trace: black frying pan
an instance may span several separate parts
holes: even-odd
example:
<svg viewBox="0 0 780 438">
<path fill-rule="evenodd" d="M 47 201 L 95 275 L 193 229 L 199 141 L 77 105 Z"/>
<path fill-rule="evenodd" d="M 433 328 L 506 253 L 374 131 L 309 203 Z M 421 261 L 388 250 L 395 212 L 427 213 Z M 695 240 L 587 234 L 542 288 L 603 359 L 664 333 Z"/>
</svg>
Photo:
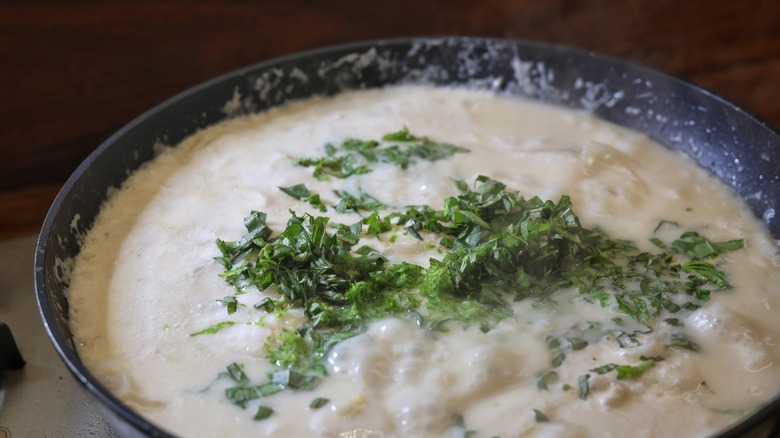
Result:
<svg viewBox="0 0 780 438">
<path fill-rule="evenodd" d="M 365 42 L 322 49 L 284 57 L 244 68 L 185 91 L 138 117 L 99 146 L 75 171 L 56 198 L 46 218 L 37 245 L 35 257 L 35 286 L 41 315 L 54 346 L 75 377 L 93 395 L 107 420 L 124 436 L 172 436 L 123 405 L 100 384 L 84 366 L 76 353 L 68 324 L 67 279 L 68 263 L 79 251 L 78 236 L 88 231 L 110 187 L 118 187 L 128 174 L 153 157 L 155 143 L 175 144 L 199 129 L 227 118 L 225 104 L 240 95 L 240 113 L 258 112 L 291 100 L 318 95 L 332 95 L 348 89 L 371 88 L 404 83 L 468 86 L 522 96 L 572 108 L 585 109 L 606 120 L 646 133 L 660 143 L 685 153 L 733 187 L 776 238 L 780 238 L 780 217 L 775 217 L 775 206 L 780 204 L 780 135 L 764 122 L 716 95 L 676 78 L 623 61 L 570 48 L 506 40 L 471 38 L 427 38 Z M 780 397 L 722 434 L 723 437 L 780 435 Z"/>
</svg>

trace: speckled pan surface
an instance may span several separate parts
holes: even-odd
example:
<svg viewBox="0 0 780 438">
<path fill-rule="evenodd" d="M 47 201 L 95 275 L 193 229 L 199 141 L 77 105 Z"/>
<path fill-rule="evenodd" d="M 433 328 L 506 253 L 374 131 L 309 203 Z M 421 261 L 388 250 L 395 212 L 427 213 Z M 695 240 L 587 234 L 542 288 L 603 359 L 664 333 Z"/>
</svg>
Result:
<svg viewBox="0 0 780 438">
<path fill-rule="evenodd" d="M 153 158 L 160 145 L 174 145 L 191 133 L 227 118 L 259 111 L 293 100 L 319 95 L 332 95 L 344 90 L 380 87 L 393 84 L 461 85 L 527 97 L 567 107 L 587 110 L 606 120 L 646 133 L 658 142 L 687 154 L 734 188 L 777 239 L 780 235 L 780 220 L 774 213 L 780 199 L 780 135 L 771 127 L 726 100 L 676 78 L 620 60 L 565 47 L 506 40 L 473 38 L 423 38 L 363 42 L 301 53 L 246 67 L 185 91 L 138 117 L 99 146 L 70 177 L 54 202 L 41 231 L 35 255 L 35 282 L 40 310 L 50 338 L 73 374 L 94 397 L 105 415 L 123 436 L 169 436 L 166 432 L 145 421 L 107 392 L 82 365 L 73 347 L 68 324 L 68 305 L 64 294 L 73 257 L 78 253 L 80 237 L 88 230 L 106 196 L 144 162 Z M 767 436 L 774 429 L 780 400 L 776 400 L 722 436 Z"/>
</svg>

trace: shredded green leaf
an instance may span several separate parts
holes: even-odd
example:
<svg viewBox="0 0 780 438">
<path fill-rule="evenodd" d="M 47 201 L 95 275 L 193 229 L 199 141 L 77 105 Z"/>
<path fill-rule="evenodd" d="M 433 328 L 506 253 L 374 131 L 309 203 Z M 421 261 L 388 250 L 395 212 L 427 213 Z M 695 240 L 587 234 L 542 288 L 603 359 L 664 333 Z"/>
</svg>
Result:
<svg viewBox="0 0 780 438">
<path fill-rule="evenodd" d="M 312 207 L 324 213 L 327 209 L 325 205 L 321 202 L 320 195 L 310 193 L 307 187 L 303 183 L 288 187 L 278 187 L 281 191 L 298 200 L 307 201 Z"/>
<path fill-rule="evenodd" d="M 200 331 L 190 334 L 190 336 L 195 336 L 207 334 L 214 334 L 219 332 L 225 328 L 230 327 L 236 323 L 232 321 L 223 321 L 218 323 Z"/>
<path fill-rule="evenodd" d="M 533 408 L 532 411 L 534 415 L 534 418 L 537 423 L 549 422 L 549 420 L 548 416 L 541 411 L 537 409 Z"/>
<path fill-rule="evenodd" d="M 274 411 L 271 407 L 263 405 L 260 405 L 258 408 L 254 417 L 254 420 L 262 420 L 266 419 L 272 415 Z"/>
<path fill-rule="evenodd" d="M 628 379 L 634 379 L 639 377 L 648 369 L 655 365 L 656 360 L 652 359 L 645 359 L 637 365 L 619 365 L 612 363 L 589 370 L 598 374 L 605 374 L 611 372 L 609 371 L 617 370 L 617 380 Z"/>
<path fill-rule="evenodd" d="M 675 334 L 667 344 L 667 348 L 678 349 L 682 349 L 689 350 L 694 352 L 698 352 L 700 348 L 698 344 L 681 334 Z"/>
<path fill-rule="evenodd" d="M 356 196 L 345 191 L 337 190 L 333 192 L 340 198 L 340 202 L 334 207 L 337 212 L 344 213 L 349 210 L 357 212 L 361 210 L 372 211 L 377 211 L 387 208 L 387 206 L 366 192 L 363 188 L 359 188 Z"/>
<path fill-rule="evenodd" d="M 561 365 L 569 352 L 585 348 L 597 335 L 612 333 L 622 348 L 638 346 L 637 332 L 630 332 L 626 320 L 652 328 L 657 320 L 674 321 L 673 313 L 694 311 L 714 292 L 730 288 L 726 273 L 717 263 L 718 255 L 744 247 L 744 240 L 712 242 L 695 232 L 684 231 L 678 239 L 668 243 L 653 235 L 651 240 L 658 252 L 640 251 L 634 242 L 613 239 L 598 229 L 583 228 L 567 195 L 556 202 L 535 197 L 526 199 L 499 182 L 480 175 L 470 190 L 464 181 L 454 180 L 461 194 L 446 199 L 442 206 L 414 205 L 382 215 L 389 207 L 360 188 L 357 194 L 335 191 L 341 200 L 333 209 L 337 212 L 371 212 L 355 224 L 331 223 L 331 218 L 291 212 L 285 228 L 276 233 L 266 224 L 266 213 L 253 211 L 245 219 L 246 234 L 238 241 L 216 240 L 221 256 L 214 258 L 225 268 L 220 277 L 236 288 L 237 295 L 252 289 L 275 291 L 252 307 L 257 310 L 281 315 L 295 308 L 303 312 L 305 323 L 280 331 L 264 345 L 274 370 L 266 382 L 254 384 L 239 370 L 227 370 L 237 384 L 226 391 L 227 398 L 239 405 L 286 390 L 312 390 L 327 374 L 322 361 L 337 343 L 362 333 L 371 322 L 386 317 L 412 318 L 417 324 L 438 333 L 477 322 L 483 331 L 491 330 L 500 320 L 512 316 L 511 302 L 529 299 L 544 303 L 561 289 L 575 289 L 586 301 L 624 313 L 613 320 L 619 329 L 613 332 L 591 323 L 587 333 L 570 333 L 548 340 L 552 351 L 552 369 Z M 371 172 L 369 165 L 385 161 L 406 168 L 418 159 L 439 160 L 467 150 L 412 135 L 407 129 L 384 136 L 381 141 L 349 139 L 339 146 L 326 145 L 326 157 L 294 160 L 295 165 L 314 167 L 314 176 L 321 179 Z M 435 238 L 445 255 L 439 259 L 431 259 L 427 268 L 408 263 L 390 264 L 384 256 L 360 242 L 372 236 L 377 237 L 391 232 L 391 240 Z M 635 378 L 655 363 L 652 359 L 635 366 L 604 365 L 593 372 L 617 370 L 618 378 Z M 280 189 L 292 197 L 315 205 L 320 201 L 302 184 Z M 543 391 L 558 374 L 548 369 L 537 378 L 537 387 Z M 691 340 L 675 337 L 667 344 L 672 348 L 699 349 Z M 579 377 L 580 398 L 587 398 L 589 373 Z M 230 314 L 236 311 L 236 300 L 226 297 L 221 300 Z M 232 323 L 224 322 L 194 334 L 215 333 Z M 667 221 L 659 227 L 678 225 Z"/>
<path fill-rule="evenodd" d="M 312 400 L 312 401 L 309 406 L 310 409 L 318 409 L 324 406 L 331 401 L 327 398 L 323 398 L 319 397 Z"/>
<path fill-rule="evenodd" d="M 235 296 L 225 296 L 225 297 L 217 301 L 221 303 L 226 306 L 228 315 L 233 313 L 236 312 L 238 306 L 238 302 Z"/>
<path fill-rule="evenodd" d="M 230 377 L 233 381 L 240 384 L 244 384 L 249 382 L 249 380 L 245 373 L 244 374 L 243 367 L 239 364 L 234 362 L 226 367 L 226 375 Z"/>
<path fill-rule="evenodd" d="M 329 144 L 325 146 L 326 155 L 322 157 L 309 157 L 297 158 L 292 161 L 295 166 L 314 167 L 313 176 L 320 180 L 327 180 L 331 177 L 344 178 L 354 175 L 372 172 L 371 165 L 378 163 L 389 163 L 394 164 L 404 169 L 415 163 L 417 159 L 431 161 L 435 161 L 448 158 L 457 153 L 466 153 L 468 149 L 446 143 L 432 141 L 426 137 L 419 137 L 412 134 L 405 127 L 400 131 L 384 135 L 380 141 L 370 140 L 346 139 L 339 147 Z"/>
<path fill-rule="evenodd" d="M 558 375 L 555 371 L 549 370 L 539 375 L 536 380 L 537 388 L 541 390 L 545 390 L 545 391 L 549 389 L 549 385 L 553 380 L 557 379 Z"/>
<path fill-rule="evenodd" d="M 586 374 L 578 376 L 579 398 L 586 401 L 590 391 L 589 384 L 590 374 Z"/>
</svg>

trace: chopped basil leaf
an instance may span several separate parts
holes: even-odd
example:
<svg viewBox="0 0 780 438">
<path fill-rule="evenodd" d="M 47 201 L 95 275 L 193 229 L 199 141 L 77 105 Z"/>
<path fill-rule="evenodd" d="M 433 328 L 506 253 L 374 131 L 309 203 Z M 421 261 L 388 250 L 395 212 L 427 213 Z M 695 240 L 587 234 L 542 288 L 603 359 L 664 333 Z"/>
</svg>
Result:
<svg viewBox="0 0 780 438">
<path fill-rule="evenodd" d="M 225 296 L 225 297 L 217 301 L 221 303 L 226 306 L 228 315 L 233 313 L 237 311 L 238 302 L 235 296 Z"/>
<path fill-rule="evenodd" d="M 391 147 L 386 149 L 393 151 L 386 156 L 387 161 L 394 162 L 405 168 L 405 164 L 411 162 L 411 158 L 419 158 L 431 161 L 435 161 L 450 157 L 456 153 L 462 153 L 469 152 L 468 149 L 450 144 L 441 142 L 435 142 L 426 137 L 419 137 L 412 135 L 405 126 L 401 131 L 384 135 L 382 138 L 383 141 L 394 143 L 401 143 L 405 148 L 398 151 L 396 156 L 396 151 Z"/>
<path fill-rule="evenodd" d="M 617 368 L 618 366 L 617 364 L 611 363 L 595 368 L 589 370 L 600 375 L 605 374 Z"/>
<path fill-rule="evenodd" d="M 346 178 L 353 175 L 364 174 L 371 172 L 371 169 L 365 165 L 359 165 L 356 159 L 351 155 L 345 155 L 341 156 L 333 156 L 317 158 L 297 158 L 292 161 L 294 165 L 306 167 L 314 167 L 313 175 L 319 180 L 329 180 L 330 176 L 341 178 Z"/>
<path fill-rule="evenodd" d="M 304 375 L 296 371 L 289 368 L 286 368 L 275 371 L 272 375 L 272 383 L 280 386 L 286 388 L 306 390 L 310 390 L 316 387 L 320 380 L 320 376 L 314 375 Z"/>
<path fill-rule="evenodd" d="M 456 186 L 460 192 L 465 192 L 469 191 L 469 186 L 467 182 L 461 179 L 456 179 L 455 182 Z"/>
<path fill-rule="evenodd" d="M 250 382 L 248 378 L 244 372 L 242 366 L 234 362 L 226 367 L 226 373 L 231 379 L 237 383 L 242 384 Z"/>
<path fill-rule="evenodd" d="M 585 374 L 578 377 L 579 398 L 583 400 L 587 399 L 589 392 L 589 384 L 590 374 Z"/>
<path fill-rule="evenodd" d="M 575 337 L 570 337 L 566 339 L 569 342 L 571 349 L 575 351 L 580 350 L 588 346 L 588 342 L 581 338 Z"/>
<path fill-rule="evenodd" d="M 318 194 L 311 194 L 304 184 L 299 184 L 289 187 L 279 187 L 280 190 L 292 197 L 298 200 L 306 201 L 314 208 L 322 212 L 327 210 L 326 206 L 322 203 Z"/>
<path fill-rule="evenodd" d="M 659 230 L 665 226 L 668 226 L 679 227 L 679 225 L 676 221 L 664 220 L 663 220 L 659 222 L 659 223 L 653 231 L 653 233 L 657 233 Z"/>
<path fill-rule="evenodd" d="M 333 208 L 340 213 L 344 213 L 349 210 L 357 212 L 361 210 L 375 211 L 387 208 L 387 206 L 366 192 L 360 187 L 357 195 L 353 195 L 345 191 L 333 191 L 340 198 L 340 202 Z"/>
<path fill-rule="evenodd" d="M 631 334 L 621 331 L 616 338 L 617 341 L 621 348 L 632 348 L 637 347 L 642 344 L 636 339 L 635 334 Z"/>
<path fill-rule="evenodd" d="M 307 199 L 310 195 L 310 193 L 305 184 L 298 184 L 293 186 L 287 187 L 278 187 L 281 191 L 298 200 L 303 200 Z"/>
<path fill-rule="evenodd" d="M 276 302 L 273 298 L 265 297 L 258 302 L 254 304 L 253 308 L 260 310 L 264 310 L 268 312 L 273 312 L 276 307 Z"/>
<path fill-rule="evenodd" d="M 263 405 L 260 405 L 258 408 L 254 417 L 254 420 L 262 420 L 266 419 L 272 415 L 274 411 L 271 407 Z"/>
<path fill-rule="evenodd" d="M 652 356 L 650 357 L 642 355 L 640 356 L 640 360 L 644 361 L 648 360 L 652 360 L 656 362 L 659 362 L 664 360 L 664 357 L 660 356 Z"/>
<path fill-rule="evenodd" d="M 226 397 L 232 402 L 242 407 L 245 407 L 247 402 L 256 399 L 269 396 L 279 392 L 284 389 L 282 386 L 271 383 L 266 383 L 253 386 L 246 386 L 243 384 L 225 389 Z"/>
<path fill-rule="evenodd" d="M 533 412 L 535 421 L 539 423 L 548 422 L 549 422 L 549 419 L 547 415 L 537 409 L 533 408 L 532 411 Z"/>
<path fill-rule="evenodd" d="M 557 379 L 558 375 L 554 370 L 548 370 L 539 375 L 536 380 L 537 388 L 541 390 L 548 390 L 548 386 L 553 380 Z"/>
<path fill-rule="evenodd" d="M 565 359 L 566 358 L 566 354 L 562 352 L 561 352 L 557 354 L 556 354 L 553 359 L 551 363 L 553 367 L 557 367 L 561 365 Z"/>
<path fill-rule="evenodd" d="M 190 334 L 190 336 L 195 336 L 207 334 L 213 334 L 217 333 L 223 329 L 231 326 L 236 323 L 232 321 L 223 321 L 209 327 L 200 331 Z"/>
<path fill-rule="evenodd" d="M 380 162 L 394 164 L 404 169 L 415 163 L 416 159 L 435 161 L 448 158 L 457 153 L 468 152 L 468 149 L 446 143 L 432 141 L 426 137 L 418 137 L 410 133 L 406 127 L 400 131 L 384 135 L 381 141 L 369 140 L 347 139 L 339 147 L 328 143 L 325 147 L 326 156 L 322 157 L 295 158 L 292 163 L 297 166 L 314 167 L 313 176 L 321 180 L 326 180 L 331 177 L 346 178 L 354 175 L 372 172 L 370 165 Z"/>
<path fill-rule="evenodd" d="M 590 370 L 591 371 L 601 375 L 611 372 L 613 370 L 617 370 L 617 380 L 638 378 L 640 376 L 648 369 L 655 364 L 656 360 L 652 359 L 645 359 L 639 364 L 634 366 L 628 365 L 619 365 L 612 363 L 601 366 Z"/>
<path fill-rule="evenodd" d="M 670 341 L 667 345 L 667 347 L 675 349 L 686 349 L 691 351 L 698 352 L 700 347 L 694 342 L 681 334 L 676 334 L 672 336 Z"/>
<path fill-rule="evenodd" d="M 742 239 L 733 240 L 722 242 L 711 242 L 706 239 L 695 232 L 691 231 L 687 231 L 682 234 L 680 238 L 671 244 L 685 253 L 694 260 L 701 260 L 707 258 L 712 258 L 717 256 L 724 252 L 732 251 L 744 248 L 746 242 Z"/>
<path fill-rule="evenodd" d="M 326 398 L 319 397 L 312 400 L 312 401 L 309 405 L 310 410 L 311 409 L 318 409 L 326 405 L 330 400 Z"/>
<path fill-rule="evenodd" d="M 617 380 L 628 379 L 632 379 L 636 378 L 640 376 L 648 369 L 655 365 L 655 360 L 649 359 L 643 361 L 639 364 L 634 366 L 626 365 L 622 365 L 617 367 Z"/>
<path fill-rule="evenodd" d="M 393 229 L 393 226 L 390 221 L 390 217 L 381 217 L 377 212 L 373 212 L 367 217 L 363 219 L 363 223 L 367 225 L 367 233 L 373 235 L 377 235 Z"/>
<path fill-rule="evenodd" d="M 667 247 L 661 239 L 654 237 L 653 237 L 648 240 L 652 243 L 657 247 L 661 249 L 666 249 Z"/>
</svg>

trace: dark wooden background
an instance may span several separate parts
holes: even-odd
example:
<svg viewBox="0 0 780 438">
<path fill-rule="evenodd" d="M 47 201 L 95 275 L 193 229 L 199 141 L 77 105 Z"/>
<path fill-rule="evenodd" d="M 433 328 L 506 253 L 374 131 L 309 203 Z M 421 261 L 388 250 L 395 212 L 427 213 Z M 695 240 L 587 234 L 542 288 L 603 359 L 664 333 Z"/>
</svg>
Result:
<svg viewBox="0 0 780 438">
<path fill-rule="evenodd" d="M 710 89 L 752 111 L 776 126 L 780 126 L 780 0 L 436 0 L 359 1 L 355 0 L 180 1 L 0 1 L 0 239 L 37 233 L 48 206 L 64 181 L 86 155 L 114 131 L 155 104 L 199 82 L 243 66 L 301 50 L 357 40 L 409 36 L 470 35 L 504 37 L 565 44 L 629 59 L 682 77 Z"/>
</svg>

